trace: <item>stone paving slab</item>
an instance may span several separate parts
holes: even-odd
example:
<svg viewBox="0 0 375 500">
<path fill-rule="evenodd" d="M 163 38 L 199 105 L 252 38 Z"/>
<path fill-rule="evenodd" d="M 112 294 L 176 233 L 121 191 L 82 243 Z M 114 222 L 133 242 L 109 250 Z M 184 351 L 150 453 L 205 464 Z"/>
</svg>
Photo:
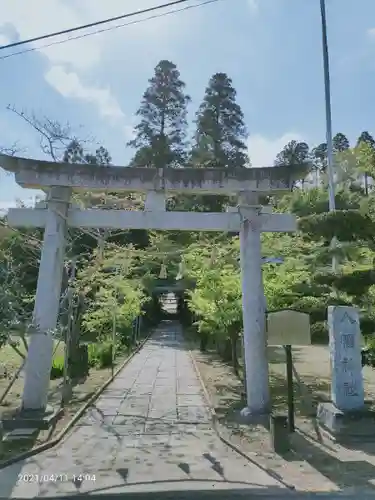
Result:
<svg viewBox="0 0 375 500">
<path fill-rule="evenodd" d="M 210 422 L 210 415 L 207 407 L 203 406 L 178 406 L 177 409 L 178 419 L 182 421 L 202 422 Z"/>
<path fill-rule="evenodd" d="M 179 489 L 217 489 L 233 487 L 234 482 L 240 488 L 261 488 L 276 487 L 284 491 L 280 483 L 224 445 L 213 430 L 207 405 L 188 352 L 185 350 L 179 324 L 161 324 L 153 336 L 89 409 L 62 443 L 52 449 L 0 471 L 0 496 L 5 498 L 55 496 L 77 493 L 96 492 L 105 495 L 113 492 L 156 491 Z M 29 484 L 17 480 L 20 473 L 39 475 L 39 482 Z M 65 480 L 52 480 L 57 474 Z"/>
</svg>

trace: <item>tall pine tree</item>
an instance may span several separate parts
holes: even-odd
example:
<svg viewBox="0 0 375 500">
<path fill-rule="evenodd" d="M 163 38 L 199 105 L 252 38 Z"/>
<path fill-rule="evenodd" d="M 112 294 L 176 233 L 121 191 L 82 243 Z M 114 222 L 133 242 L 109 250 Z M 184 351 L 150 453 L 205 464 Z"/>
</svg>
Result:
<svg viewBox="0 0 375 500">
<path fill-rule="evenodd" d="M 187 105 L 190 101 L 190 97 L 185 94 L 185 84 L 180 78 L 180 74 L 175 64 L 166 60 L 161 60 L 155 68 L 154 75 L 149 81 L 149 85 L 145 92 L 137 115 L 141 120 L 135 128 L 135 138 L 127 144 L 137 150 L 131 164 L 137 166 L 163 167 L 168 166 L 178 167 L 184 165 L 186 158 L 185 144 L 187 125 Z"/>
<path fill-rule="evenodd" d="M 217 73 L 212 76 L 206 89 L 204 97 L 196 116 L 196 130 L 191 158 L 193 165 L 198 166 L 214 166 L 232 168 L 249 166 L 249 161 L 246 144 L 247 134 L 242 110 L 236 100 L 236 91 L 229 76 L 224 73 Z"/>
<path fill-rule="evenodd" d="M 321 174 L 326 173 L 327 165 L 327 143 L 322 143 L 312 149 L 311 153 L 312 169 L 313 174 L 314 172 L 315 182 L 315 187 L 319 186 L 321 179 Z"/>
<path fill-rule="evenodd" d="M 349 149 L 350 148 L 350 144 L 348 139 L 344 134 L 339 132 L 334 136 L 332 141 L 333 143 L 333 149 L 334 153 L 340 153 Z"/>
<path fill-rule="evenodd" d="M 363 131 L 358 138 L 357 142 L 357 146 L 362 143 L 365 143 L 369 145 L 373 148 L 375 148 L 375 141 L 372 135 L 367 131 Z"/>
<path fill-rule="evenodd" d="M 322 143 L 312 149 L 312 156 L 315 167 L 321 172 L 325 171 L 327 167 L 327 143 Z"/>
<path fill-rule="evenodd" d="M 375 141 L 371 134 L 367 131 L 363 131 L 358 138 L 356 148 L 358 152 L 360 157 L 364 161 L 360 161 L 360 170 L 362 171 L 364 180 L 364 190 L 367 197 L 369 193 L 369 179 L 375 170 Z"/>
<path fill-rule="evenodd" d="M 296 180 L 300 180 L 303 186 L 307 174 L 310 173 L 311 165 L 309 147 L 307 143 L 294 140 L 285 145 L 281 152 L 277 154 L 275 162 L 274 161 L 275 166 L 288 166 Z"/>
</svg>

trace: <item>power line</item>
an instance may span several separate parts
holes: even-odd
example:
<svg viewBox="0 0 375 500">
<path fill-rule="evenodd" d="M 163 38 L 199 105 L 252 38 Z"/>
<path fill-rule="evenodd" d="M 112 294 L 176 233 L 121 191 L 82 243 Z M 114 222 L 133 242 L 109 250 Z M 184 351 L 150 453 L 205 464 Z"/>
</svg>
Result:
<svg viewBox="0 0 375 500">
<path fill-rule="evenodd" d="M 118 16 L 95 22 L 67 29 L 36 37 L 21 41 L 16 42 L 0 47 L 0 50 L 11 48 L 29 43 L 34 42 L 53 37 L 74 32 L 80 30 L 89 28 L 108 23 L 122 19 L 131 17 L 147 13 L 158 10 L 178 4 L 185 3 L 190 0 L 175 0 L 170 2 L 145 9 L 140 10 Z"/>
<path fill-rule="evenodd" d="M 79 35 L 40 46 L 5 55 L 5 56 L 0 57 L 0 61 L 11 57 L 43 49 L 62 44 L 67 42 L 81 39 L 90 36 L 114 30 L 120 28 L 133 25 L 174 14 L 221 1 L 222 0 L 205 0 L 205 1 L 178 9 L 174 9 L 160 14 L 155 14 L 142 19 L 136 20 L 102 29 L 80 35 Z M 152 9 L 147 9 L 144 11 L 139 11 L 133 14 L 126 14 L 127 17 L 149 11 Z M 16 44 L 11 44 L 6 46 L 0 47 L 0 49 L 12 47 L 21 43 L 17 42 Z M 172 2 L 164 5 L 172 5 L 181 2 Z M 35 39 L 22 42 L 23 43 L 27 43 Z M 111 21 L 102 21 L 106 23 Z M 73 29 L 81 29 L 81 27 Z M 54 36 L 54 34 L 49 35 L 50 36 Z M 162 8 L 160 5 L 158 8 Z M 155 11 L 156 7 L 153 8 Z M 182 0 L 187 1 L 189 0 Z"/>
<path fill-rule="evenodd" d="M 35 47 L 17 52 L 0 57 L 0 60 L 8 59 L 8 58 L 47 48 L 64 43 L 84 38 L 89 36 L 98 34 L 120 28 L 145 22 L 154 19 L 164 17 L 168 15 L 173 14 L 203 6 L 208 4 L 215 3 L 222 0 L 206 0 L 206 1 L 179 9 L 175 9 L 161 14 L 156 14 L 142 19 L 120 24 L 112 27 L 103 29 L 77 36 L 54 42 L 37 47 Z"/>
</svg>

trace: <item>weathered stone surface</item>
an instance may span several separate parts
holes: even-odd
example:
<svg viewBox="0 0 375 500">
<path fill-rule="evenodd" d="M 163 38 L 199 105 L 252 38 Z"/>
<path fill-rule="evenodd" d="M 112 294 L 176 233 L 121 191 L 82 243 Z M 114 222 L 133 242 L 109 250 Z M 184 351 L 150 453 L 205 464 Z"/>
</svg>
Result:
<svg viewBox="0 0 375 500">
<path fill-rule="evenodd" d="M 355 307 L 337 306 L 329 306 L 328 311 L 328 320 L 330 341 L 331 383 L 331 402 L 318 404 L 317 419 L 320 425 L 329 433 L 332 438 L 342 442 L 363 439 L 373 439 L 375 435 L 374 431 L 375 425 L 375 413 L 370 411 L 365 405 L 361 355 L 361 337 L 358 313 Z"/>
<path fill-rule="evenodd" d="M 317 416 L 319 424 L 328 431 L 331 438 L 340 442 L 360 441 L 361 440 L 367 441 L 370 439 L 375 441 L 375 412 L 365 408 L 361 410 L 347 411 L 339 410 L 332 402 L 326 402 L 318 404 Z"/>
<path fill-rule="evenodd" d="M 67 213 L 70 194 L 69 188 L 54 188 L 50 191 L 46 220 L 35 299 L 33 318 L 34 333 L 30 335 L 27 358 L 25 368 L 25 380 L 22 401 L 22 407 L 27 410 L 42 410 L 46 407 L 52 360 L 54 342 L 52 333 L 56 327 L 57 323 L 63 274 L 66 230 L 66 221 L 64 217 Z"/>
<path fill-rule="evenodd" d="M 257 415 L 267 413 L 270 402 L 267 351 L 267 341 L 265 327 L 264 292 L 261 265 L 262 261 L 261 252 L 261 237 L 258 211 L 256 207 L 249 207 L 241 225 L 240 239 L 241 282 L 242 294 L 244 362 L 246 367 L 246 393 L 247 405 L 243 412 L 247 415 Z"/>
<path fill-rule="evenodd" d="M 240 228 L 241 217 L 239 213 L 211 213 L 183 212 L 141 211 L 137 211 L 94 209 L 70 209 L 68 213 L 68 227 L 91 228 L 126 229 L 190 230 L 238 232 Z M 11 208 L 7 215 L 8 223 L 14 227 L 45 227 L 47 219 L 47 211 L 43 209 Z M 261 214 L 259 218 L 262 232 L 293 232 L 297 230 L 296 217 L 290 214 L 275 213 L 271 215 Z"/>
<path fill-rule="evenodd" d="M 161 190 L 192 193 L 197 192 L 216 193 L 223 194 L 250 191 L 266 193 L 273 191 L 288 191 L 292 189 L 293 181 L 290 168 L 274 167 L 252 168 L 238 168 L 234 169 L 222 168 L 164 168 L 160 169 L 150 168 L 137 168 L 78 164 L 58 163 L 0 155 L 0 165 L 6 170 L 15 172 L 16 181 L 23 187 L 36 188 L 56 186 L 68 186 L 80 190 L 98 190 L 109 189 L 119 191 L 157 191 Z"/>
<path fill-rule="evenodd" d="M 16 429 L 6 434 L 5 435 L 3 439 L 4 442 L 14 441 L 25 440 L 29 440 L 34 438 L 38 433 L 38 429 L 27 428 L 25 429 Z"/>
<path fill-rule="evenodd" d="M 331 395 L 331 399 L 336 408 L 343 411 L 350 411 L 364 408 L 364 392 L 361 357 L 361 338 L 358 313 L 355 307 L 335 306 L 328 307 L 328 319 L 330 342 L 330 353 L 332 374 Z"/>
<path fill-rule="evenodd" d="M 6 498 L 34 498 L 42 496 L 55 496 L 98 491 L 105 497 L 112 493 L 127 493 L 147 491 L 182 490 L 208 490 L 214 492 L 229 485 L 233 488 L 268 491 L 269 487 L 282 492 L 280 483 L 224 445 L 213 430 L 202 391 L 198 381 L 188 353 L 184 348 L 179 325 L 170 324 L 166 326 L 161 325 L 153 337 L 123 370 L 60 445 L 29 459 L 0 471 L 0 496 Z M 30 483 L 18 480 L 20 474 L 33 474 L 41 481 Z M 124 411 L 129 403 L 136 416 L 129 415 Z M 184 420 L 172 418 L 172 414 L 183 416 Z M 78 487 L 77 479 L 81 474 L 83 479 Z M 119 393 L 123 386 L 123 398 Z M 201 418 L 195 423 L 198 413 Z M 207 460 L 210 453 L 213 460 Z"/>
<path fill-rule="evenodd" d="M 4 430 L 29 429 L 35 429 L 44 430 L 48 429 L 59 419 L 63 412 L 62 408 L 55 408 L 47 406 L 45 410 L 29 410 L 29 411 L 21 409 L 15 414 L 8 418 L 3 418 L 2 423 Z"/>
</svg>

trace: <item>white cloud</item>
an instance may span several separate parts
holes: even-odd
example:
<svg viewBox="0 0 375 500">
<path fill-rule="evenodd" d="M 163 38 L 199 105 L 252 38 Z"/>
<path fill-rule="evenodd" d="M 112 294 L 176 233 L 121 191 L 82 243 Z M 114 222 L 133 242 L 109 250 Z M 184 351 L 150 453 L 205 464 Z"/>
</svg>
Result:
<svg viewBox="0 0 375 500">
<path fill-rule="evenodd" d="M 65 97 L 89 102 L 96 106 L 101 116 L 109 120 L 125 118 L 117 101 L 112 95 L 109 88 L 96 85 L 91 83 L 97 74 L 102 72 L 101 65 L 113 61 L 114 71 L 118 71 L 118 60 L 133 58 L 134 47 L 137 47 L 136 51 L 143 54 L 145 50 L 150 51 L 150 44 L 157 52 L 159 43 L 181 32 L 182 25 L 189 29 L 188 23 L 178 22 L 186 16 L 166 16 L 162 18 L 86 37 L 60 44 L 55 44 L 60 40 L 111 27 L 122 23 L 126 23 L 149 17 L 152 13 L 125 19 L 68 35 L 29 44 L 45 57 L 50 64 L 44 75 L 48 83 Z M 104 1 L 82 0 L 1 0 L 1 27 L 12 27 L 20 39 L 23 40 L 118 16 L 158 5 L 160 0 L 108 0 Z M 0 46 L 3 42 L 1 38 L 6 36 L 0 33 Z"/>
<path fill-rule="evenodd" d="M 61 66 L 52 66 L 45 75 L 45 78 L 48 83 L 66 98 L 70 98 L 79 99 L 96 105 L 100 115 L 104 118 L 108 118 L 114 120 L 123 119 L 124 115 L 118 102 L 112 95 L 109 88 L 100 88 L 84 84 L 80 78 L 76 73 L 67 71 Z"/>
<path fill-rule="evenodd" d="M 123 128 L 123 133 L 126 140 L 129 141 L 135 138 L 136 133 L 135 135 L 134 125 L 128 124 L 130 125 L 125 125 Z"/>
<path fill-rule="evenodd" d="M 259 7 L 258 0 L 247 0 L 247 3 L 249 7 L 251 13 L 255 14 L 258 13 L 259 9 Z"/>
<path fill-rule="evenodd" d="M 39 35 L 55 32 L 82 25 L 118 16 L 158 5 L 160 0 L 108 0 L 104 1 L 82 0 L 34 0 L 30 1 L 20 0 L 1 0 L 1 16 L 2 22 L 13 26 L 21 39 L 33 38 Z M 46 48 L 37 49 L 53 64 L 67 64 L 80 71 L 91 69 L 100 63 L 105 52 L 110 53 L 126 46 L 131 50 L 130 42 L 136 38 L 141 39 L 147 44 L 151 35 L 156 35 L 155 40 L 159 40 L 177 33 L 181 28 L 182 23 L 176 22 L 177 16 L 166 16 L 157 20 L 117 29 Z M 34 48 L 53 43 L 59 40 L 77 36 L 98 30 L 104 30 L 123 23 L 127 23 L 150 16 L 152 13 L 116 21 L 111 23 L 55 38 L 33 43 Z M 165 28 L 161 30 L 161 22 Z"/>
<path fill-rule="evenodd" d="M 69 28 L 81 24 L 81 20 L 75 11 L 64 2 L 59 0 L 36 0 L 33 2 L 25 2 L 22 0 L 5 0 L 5 5 L 2 0 L 2 18 L 3 22 L 13 25 L 18 34 L 21 39 L 26 39 L 36 37 L 36 36 Z M 50 49 L 40 50 L 52 63 L 69 63 L 75 65 L 82 65 L 83 68 L 89 67 L 100 59 L 100 53 L 94 45 L 91 40 L 83 39 L 79 42 L 71 42 L 61 45 L 57 45 Z M 33 43 L 34 48 L 56 41 L 56 39 L 46 40 Z"/>
<path fill-rule="evenodd" d="M 4 34 L 0 33 L 0 46 L 4 46 L 9 44 L 10 43 L 10 39 Z"/>
<path fill-rule="evenodd" d="M 251 161 L 253 167 L 272 166 L 278 153 L 282 150 L 285 145 L 292 140 L 300 141 L 305 140 L 299 133 L 288 132 L 279 137 L 273 139 L 257 134 L 251 135 L 248 140 L 248 148 Z"/>
<path fill-rule="evenodd" d="M 17 204 L 15 200 L 13 202 L 9 201 L 3 201 L 5 202 L 0 201 L 0 212 L 5 212 L 5 213 L 10 209 L 8 208 L 13 208 L 17 206 Z"/>
<path fill-rule="evenodd" d="M 371 39 L 375 39 L 375 28 L 371 28 L 367 30 L 367 34 Z"/>
</svg>

